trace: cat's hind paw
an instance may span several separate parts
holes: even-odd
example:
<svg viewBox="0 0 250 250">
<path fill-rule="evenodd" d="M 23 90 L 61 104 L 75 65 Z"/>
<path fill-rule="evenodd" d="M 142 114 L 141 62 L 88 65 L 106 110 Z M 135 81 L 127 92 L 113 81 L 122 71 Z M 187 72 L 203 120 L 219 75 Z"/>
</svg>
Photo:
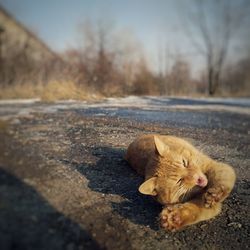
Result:
<svg viewBox="0 0 250 250">
<path fill-rule="evenodd" d="M 205 207 L 208 208 L 213 207 L 216 203 L 220 202 L 226 197 L 226 193 L 227 193 L 225 188 L 222 184 L 221 186 L 209 188 L 205 194 L 204 193 L 204 197 Z"/>
</svg>

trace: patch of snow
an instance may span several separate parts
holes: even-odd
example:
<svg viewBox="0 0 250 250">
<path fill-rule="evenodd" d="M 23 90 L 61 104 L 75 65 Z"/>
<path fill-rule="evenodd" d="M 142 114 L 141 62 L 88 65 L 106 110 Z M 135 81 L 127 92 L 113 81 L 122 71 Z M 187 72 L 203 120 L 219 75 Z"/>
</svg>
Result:
<svg viewBox="0 0 250 250">
<path fill-rule="evenodd" d="M 11 104 L 32 104 L 36 102 L 40 102 L 42 100 L 39 98 L 36 98 L 32 99 L 12 99 L 0 100 L 0 105 Z"/>
<path fill-rule="evenodd" d="M 73 100 L 63 101 L 58 101 L 54 103 L 43 103 L 39 104 L 40 99 L 10 100 L 0 100 L 0 117 L 11 118 L 30 115 L 32 113 L 54 113 L 60 110 L 87 109 L 94 108 L 98 109 L 96 116 L 105 116 L 105 111 L 115 115 L 118 110 L 122 108 L 134 108 L 140 110 L 158 111 L 181 110 L 195 110 L 204 111 L 206 110 L 216 112 L 214 111 L 222 112 L 223 111 L 236 113 L 250 115 L 250 99 L 244 98 L 195 98 L 163 97 L 141 96 L 143 97 L 131 96 L 121 98 L 107 98 L 97 102 L 77 101 Z M 99 110 L 103 108 L 103 112 Z"/>
<path fill-rule="evenodd" d="M 87 103 L 87 101 L 83 101 L 71 99 L 67 99 L 69 100 L 59 100 L 54 102 L 57 103 L 62 104 L 60 103 L 64 104 L 79 103 Z"/>
<path fill-rule="evenodd" d="M 199 105 L 175 105 L 171 108 L 182 110 L 188 109 L 189 110 L 200 110 L 200 111 L 204 110 L 215 111 L 219 112 L 219 111 L 223 112 L 224 111 L 237 113 L 241 114 L 245 114 L 250 115 L 250 109 L 239 107 L 235 107 L 220 105 L 203 105 L 205 106 Z"/>
<path fill-rule="evenodd" d="M 208 102 L 215 103 L 219 102 L 225 104 L 242 105 L 250 106 L 250 98 L 228 98 L 210 97 L 193 98 L 188 98 L 188 97 L 184 99 L 188 99 L 198 101 L 204 101 Z"/>
</svg>

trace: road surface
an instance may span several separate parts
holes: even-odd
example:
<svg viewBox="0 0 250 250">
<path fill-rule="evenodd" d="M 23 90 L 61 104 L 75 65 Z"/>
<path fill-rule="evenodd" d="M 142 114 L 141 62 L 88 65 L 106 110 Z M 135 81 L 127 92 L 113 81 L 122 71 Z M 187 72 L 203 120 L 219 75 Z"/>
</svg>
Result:
<svg viewBox="0 0 250 250">
<path fill-rule="evenodd" d="M 184 98 L 128 97 L 126 98 L 111 98 L 97 102 L 72 102 L 42 103 L 37 100 L 15 101 L 0 101 L 0 237 L 1 249 L 164 249 L 250 249 L 249 239 L 250 173 L 249 167 L 250 103 L 249 99 L 190 99 Z M 231 195 L 224 203 L 222 213 L 214 219 L 187 228 L 181 232 L 171 233 L 159 228 L 158 217 L 162 207 L 150 198 L 139 194 L 137 189 L 142 181 L 123 159 L 126 148 L 135 137 L 144 133 L 159 133 L 180 136 L 192 141 L 195 145 L 215 159 L 225 162 L 233 166 L 237 174 L 237 182 Z"/>
</svg>

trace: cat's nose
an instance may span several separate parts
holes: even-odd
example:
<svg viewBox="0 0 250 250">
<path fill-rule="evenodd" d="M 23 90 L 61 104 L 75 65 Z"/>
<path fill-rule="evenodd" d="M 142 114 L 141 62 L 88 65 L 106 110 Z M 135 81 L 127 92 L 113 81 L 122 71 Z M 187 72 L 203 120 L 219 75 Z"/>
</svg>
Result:
<svg viewBox="0 0 250 250">
<path fill-rule="evenodd" d="M 196 184 L 201 187 L 205 187 L 206 186 L 208 182 L 206 177 L 200 177 L 202 176 L 198 177 L 197 182 Z"/>
</svg>

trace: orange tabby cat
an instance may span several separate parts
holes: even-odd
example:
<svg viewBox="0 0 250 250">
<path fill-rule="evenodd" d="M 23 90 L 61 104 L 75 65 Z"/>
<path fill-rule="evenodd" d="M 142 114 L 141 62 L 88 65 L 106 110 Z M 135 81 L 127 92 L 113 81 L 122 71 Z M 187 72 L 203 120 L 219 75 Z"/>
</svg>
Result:
<svg viewBox="0 0 250 250">
<path fill-rule="evenodd" d="M 193 146 L 185 140 L 173 136 L 151 135 L 143 135 L 130 144 L 127 151 L 126 159 L 137 172 L 145 177 L 145 182 L 139 187 L 139 191 L 143 194 L 154 196 L 161 204 L 165 205 L 160 216 L 161 220 L 161 225 L 168 230 L 177 230 L 200 221 L 207 220 L 217 215 L 221 209 L 221 202 L 230 194 L 235 182 L 235 174 L 233 169 L 228 165 L 213 160 L 199 151 Z"/>
</svg>

